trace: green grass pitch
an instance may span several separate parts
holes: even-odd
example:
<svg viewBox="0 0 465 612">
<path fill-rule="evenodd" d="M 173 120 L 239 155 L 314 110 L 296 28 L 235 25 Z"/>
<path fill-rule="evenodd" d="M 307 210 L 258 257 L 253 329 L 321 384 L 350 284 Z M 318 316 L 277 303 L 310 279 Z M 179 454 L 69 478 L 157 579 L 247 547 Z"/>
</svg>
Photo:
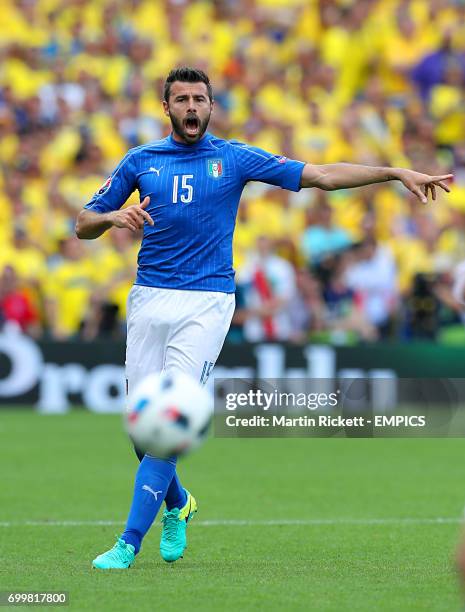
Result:
<svg viewBox="0 0 465 612">
<path fill-rule="evenodd" d="M 291 610 L 356 611 L 460 610 L 461 596 L 453 565 L 454 550 L 460 531 L 459 519 L 465 502 L 465 441 L 461 439 L 210 439 L 202 449 L 179 463 L 180 478 L 198 499 L 199 511 L 188 530 L 189 546 L 183 559 L 174 564 L 164 564 L 159 555 L 160 516 L 148 535 L 135 565 L 128 571 L 103 573 L 90 569 L 93 557 L 110 547 L 123 527 L 131 497 L 133 476 L 138 463 L 122 430 L 120 418 L 76 410 L 66 416 L 44 416 L 24 410 L 0 410 L 0 590 L 69 591 L 71 610 Z"/>
</svg>

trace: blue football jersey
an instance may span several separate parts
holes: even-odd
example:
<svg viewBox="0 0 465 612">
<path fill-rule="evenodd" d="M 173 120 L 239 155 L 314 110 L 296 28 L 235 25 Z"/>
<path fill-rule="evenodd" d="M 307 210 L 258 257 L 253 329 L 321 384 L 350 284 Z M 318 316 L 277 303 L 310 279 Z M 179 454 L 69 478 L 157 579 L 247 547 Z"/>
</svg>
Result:
<svg viewBox="0 0 465 612">
<path fill-rule="evenodd" d="M 299 191 L 304 163 L 273 155 L 261 149 L 234 141 L 225 141 L 207 132 L 196 144 L 186 144 L 175 141 L 172 136 L 131 149 L 102 187 L 85 207 L 99 213 L 109 212 L 120 208 L 135 189 L 139 191 L 141 200 L 149 195 L 150 203 L 146 209 L 154 221 L 154 226 L 144 223 L 142 244 L 139 252 L 136 284 L 162 288 L 216 291 L 231 293 L 235 291 L 232 247 L 234 227 L 241 194 L 247 181 L 260 181 L 294 191 Z"/>
</svg>

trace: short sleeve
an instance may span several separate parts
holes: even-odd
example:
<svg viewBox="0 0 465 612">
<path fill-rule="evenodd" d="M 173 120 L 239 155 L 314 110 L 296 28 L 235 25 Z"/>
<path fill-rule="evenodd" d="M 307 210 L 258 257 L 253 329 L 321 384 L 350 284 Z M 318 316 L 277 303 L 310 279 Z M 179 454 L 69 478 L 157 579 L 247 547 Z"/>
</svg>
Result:
<svg viewBox="0 0 465 612">
<path fill-rule="evenodd" d="M 283 156 L 274 155 L 262 149 L 244 144 L 240 143 L 233 143 L 235 154 L 238 167 L 241 171 L 244 182 L 251 181 L 258 181 L 278 186 L 291 191 L 299 191 L 302 173 L 305 163 L 303 162 L 289 159 Z"/>
<path fill-rule="evenodd" d="M 109 212 L 121 208 L 129 197 L 137 187 L 137 169 L 135 163 L 135 158 L 134 151 L 130 150 L 126 155 L 98 191 L 94 195 L 84 208 L 100 213 Z"/>
</svg>

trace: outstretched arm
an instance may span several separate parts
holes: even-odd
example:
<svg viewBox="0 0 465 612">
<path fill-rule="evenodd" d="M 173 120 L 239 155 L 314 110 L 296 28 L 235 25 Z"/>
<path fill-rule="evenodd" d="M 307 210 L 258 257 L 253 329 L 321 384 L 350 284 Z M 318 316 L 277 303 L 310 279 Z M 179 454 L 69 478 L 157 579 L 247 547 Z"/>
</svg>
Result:
<svg viewBox="0 0 465 612">
<path fill-rule="evenodd" d="M 407 169 L 384 167 L 374 167 L 344 163 L 334 163 L 336 164 L 316 165 L 306 164 L 302 172 L 301 187 L 316 187 L 329 191 L 355 187 L 394 180 L 399 180 L 424 203 L 427 203 L 428 192 L 430 189 L 433 200 L 436 200 L 436 186 L 440 187 L 447 192 L 451 191 L 444 181 L 453 178 L 452 174 L 437 176 L 432 176 Z"/>
</svg>

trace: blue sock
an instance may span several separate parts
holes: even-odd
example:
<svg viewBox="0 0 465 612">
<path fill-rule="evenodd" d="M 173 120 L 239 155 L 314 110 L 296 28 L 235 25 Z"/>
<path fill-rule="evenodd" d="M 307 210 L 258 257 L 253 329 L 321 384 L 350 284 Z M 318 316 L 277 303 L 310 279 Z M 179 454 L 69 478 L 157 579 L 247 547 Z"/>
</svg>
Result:
<svg viewBox="0 0 465 612">
<path fill-rule="evenodd" d="M 175 473 L 176 458 L 162 459 L 154 458 L 146 455 L 140 463 L 135 480 L 134 495 L 125 530 L 121 537 L 126 543 L 134 546 L 136 555 L 139 552 L 143 538 L 151 526 L 165 498 L 166 493 Z"/>
<path fill-rule="evenodd" d="M 176 507 L 180 509 L 187 503 L 187 495 L 185 491 L 180 482 L 176 472 L 175 473 L 172 480 L 168 488 L 165 499 L 167 509 L 170 510 Z M 135 446 L 134 445 L 134 450 L 140 462 L 146 454 Z"/>
<path fill-rule="evenodd" d="M 176 472 L 175 472 L 173 477 L 168 488 L 165 498 L 166 506 L 167 510 L 170 510 L 174 508 L 178 508 L 181 509 L 187 502 L 187 495 L 185 491 L 180 482 Z"/>
</svg>

